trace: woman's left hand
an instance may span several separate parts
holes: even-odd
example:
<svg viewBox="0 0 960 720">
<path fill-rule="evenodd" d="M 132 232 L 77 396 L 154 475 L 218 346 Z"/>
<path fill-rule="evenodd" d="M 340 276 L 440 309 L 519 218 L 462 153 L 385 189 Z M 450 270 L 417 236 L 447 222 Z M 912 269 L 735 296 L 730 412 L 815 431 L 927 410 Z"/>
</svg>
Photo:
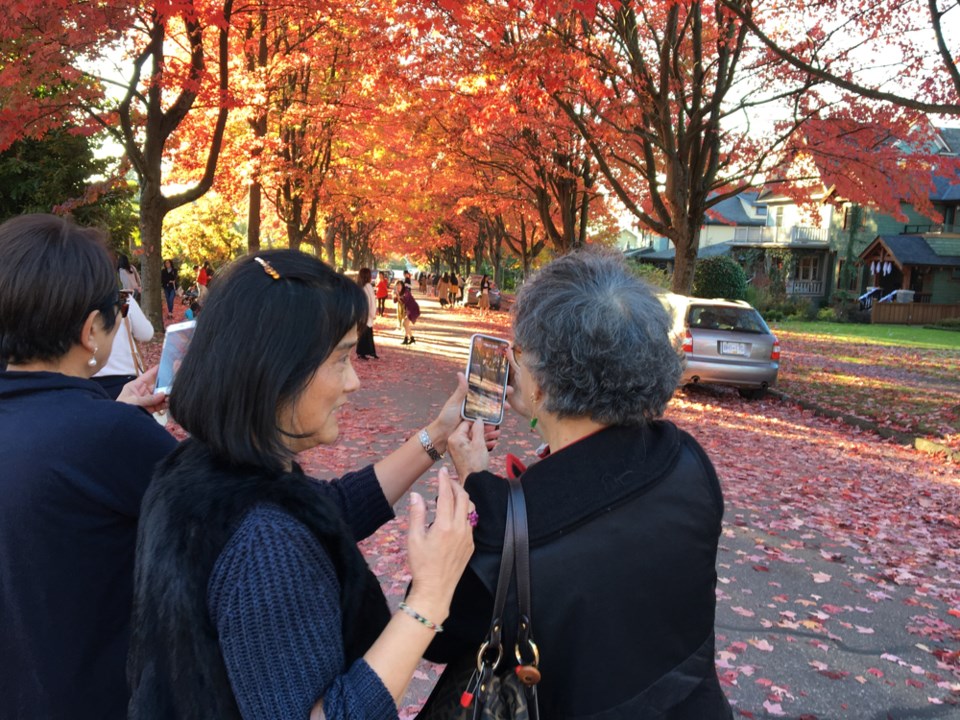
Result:
<svg viewBox="0 0 960 720">
<path fill-rule="evenodd" d="M 144 408 L 152 413 L 164 410 L 167 405 L 165 393 L 153 393 L 159 366 L 154 366 L 132 381 L 126 384 L 117 398 L 118 401 Z"/>
</svg>

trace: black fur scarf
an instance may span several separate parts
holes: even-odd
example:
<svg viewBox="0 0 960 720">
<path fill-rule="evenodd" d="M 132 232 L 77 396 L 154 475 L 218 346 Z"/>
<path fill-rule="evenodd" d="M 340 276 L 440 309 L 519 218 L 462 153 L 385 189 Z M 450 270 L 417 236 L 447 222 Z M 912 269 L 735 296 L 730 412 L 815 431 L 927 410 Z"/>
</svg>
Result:
<svg viewBox="0 0 960 720">
<path fill-rule="evenodd" d="M 389 611 L 377 581 L 367 565 L 326 486 L 305 476 L 297 466 L 293 472 L 273 475 L 261 470 L 228 468 L 217 463 L 200 443 L 188 439 L 160 465 L 143 501 L 136 552 L 133 625 L 127 676 L 132 690 L 130 720 L 240 718 L 220 651 L 216 631 L 207 612 L 207 584 L 216 560 L 248 510 L 260 502 L 277 505 L 312 531 L 333 561 L 341 587 L 340 601 L 346 662 L 350 664 L 368 649 L 389 621 Z"/>
</svg>

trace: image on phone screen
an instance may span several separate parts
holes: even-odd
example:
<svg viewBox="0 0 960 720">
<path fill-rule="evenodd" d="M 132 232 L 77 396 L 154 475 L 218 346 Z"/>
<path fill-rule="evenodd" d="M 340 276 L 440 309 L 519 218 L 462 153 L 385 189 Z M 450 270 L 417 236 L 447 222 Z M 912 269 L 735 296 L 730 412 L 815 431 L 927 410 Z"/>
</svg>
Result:
<svg viewBox="0 0 960 720">
<path fill-rule="evenodd" d="M 471 346 L 467 370 L 468 389 L 461 414 L 467 420 L 481 419 L 486 423 L 497 425 L 502 422 L 509 367 L 507 356 L 508 343 L 504 340 L 476 333 L 471 339 Z"/>
<path fill-rule="evenodd" d="M 174 377 L 188 348 L 194 332 L 196 321 L 187 321 L 181 323 L 173 324 L 167 327 L 161 354 L 155 391 L 170 394 L 173 387 Z"/>
</svg>

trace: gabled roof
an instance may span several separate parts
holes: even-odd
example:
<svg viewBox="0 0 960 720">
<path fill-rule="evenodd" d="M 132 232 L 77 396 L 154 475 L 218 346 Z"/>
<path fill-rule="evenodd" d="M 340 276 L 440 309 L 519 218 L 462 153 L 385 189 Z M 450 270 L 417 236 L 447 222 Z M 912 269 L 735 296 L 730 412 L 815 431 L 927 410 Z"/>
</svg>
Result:
<svg viewBox="0 0 960 720">
<path fill-rule="evenodd" d="M 954 128 L 943 127 L 937 128 L 937 132 L 948 147 L 946 151 L 952 154 L 960 154 L 960 128 Z"/>
<path fill-rule="evenodd" d="M 669 247 L 665 250 L 657 251 L 627 251 L 624 255 L 629 258 L 647 262 L 658 262 L 673 261 L 675 258 L 675 247 Z M 726 242 L 713 245 L 703 246 L 698 249 L 697 257 L 700 259 L 729 254 L 732 248 L 732 243 Z"/>
<path fill-rule="evenodd" d="M 734 197 L 726 199 L 711 207 L 704 219 L 704 225 L 737 226 L 762 226 L 766 224 L 766 217 L 752 217 L 747 211 L 746 206 L 755 206 L 758 195 L 756 192 L 744 192 Z"/>
<path fill-rule="evenodd" d="M 937 175 L 933 177 L 934 190 L 931 194 L 930 199 L 935 202 L 960 202 L 960 177 L 955 177 L 951 178 L 941 175 Z"/>
<path fill-rule="evenodd" d="M 901 268 L 907 265 L 960 267 L 960 237 L 925 237 L 921 235 L 883 235 L 878 237 L 859 254 L 859 259 L 865 259 L 875 254 L 878 248 L 883 247 Z"/>
</svg>

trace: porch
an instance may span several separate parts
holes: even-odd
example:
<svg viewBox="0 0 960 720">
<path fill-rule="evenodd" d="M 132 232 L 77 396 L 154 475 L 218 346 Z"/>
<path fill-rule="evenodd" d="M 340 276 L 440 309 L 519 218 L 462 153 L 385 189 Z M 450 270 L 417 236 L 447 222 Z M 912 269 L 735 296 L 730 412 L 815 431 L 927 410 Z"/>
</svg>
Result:
<svg viewBox="0 0 960 720">
<path fill-rule="evenodd" d="M 824 284 L 823 280 L 788 280 L 786 283 L 786 291 L 788 296 L 798 296 L 821 297 L 824 293 Z"/>
</svg>

